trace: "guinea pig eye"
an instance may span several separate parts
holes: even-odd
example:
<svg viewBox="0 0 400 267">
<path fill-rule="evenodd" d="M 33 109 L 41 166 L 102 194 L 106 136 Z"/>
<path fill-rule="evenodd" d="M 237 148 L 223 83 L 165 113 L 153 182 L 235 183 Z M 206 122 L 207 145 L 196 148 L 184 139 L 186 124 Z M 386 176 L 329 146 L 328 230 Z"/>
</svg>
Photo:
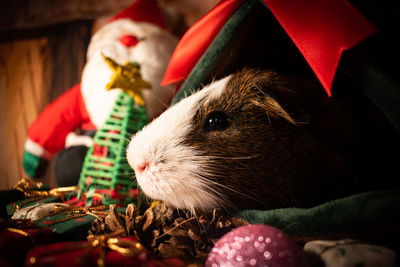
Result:
<svg viewBox="0 0 400 267">
<path fill-rule="evenodd" d="M 209 113 L 206 118 L 203 127 L 203 129 L 207 131 L 219 131 L 227 129 L 230 125 L 230 121 L 227 115 L 224 113 L 220 111 L 212 111 L 214 112 Z"/>
</svg>

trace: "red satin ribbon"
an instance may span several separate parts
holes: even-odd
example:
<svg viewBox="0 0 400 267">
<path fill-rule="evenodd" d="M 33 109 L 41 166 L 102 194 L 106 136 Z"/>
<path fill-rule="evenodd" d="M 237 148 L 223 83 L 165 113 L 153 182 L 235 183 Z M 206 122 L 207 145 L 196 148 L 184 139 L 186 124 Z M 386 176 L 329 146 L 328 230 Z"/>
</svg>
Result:
<svg viewBox="0 0 400 267">
<path fill-rule="evenodd" d="M 301 52 L 329 95 L 331 95 L 331 88 L 333 80 L 341 55 L 343 51 L 352 47 L 379 30 L 371 23 L 353 6 L 346 0 L 264 0 L 265 3 Z M 223 0 L 204 17 L 191 27 L 183 37 L 175 50 L 163 79 L 162 85 L 174 83 L 185 79 L 228 19 L 245 0 Z"/>
<path fill-rule="evenodd" d="M 353 6 L 346 0 L 264 0 L 268 7 L 303 55 L 314 72 L 329 95 L 331 95 L 331 87 L 338 64 L 343 51 L 352 47 L 379 30 L 371 23 Z"/>
</svg>

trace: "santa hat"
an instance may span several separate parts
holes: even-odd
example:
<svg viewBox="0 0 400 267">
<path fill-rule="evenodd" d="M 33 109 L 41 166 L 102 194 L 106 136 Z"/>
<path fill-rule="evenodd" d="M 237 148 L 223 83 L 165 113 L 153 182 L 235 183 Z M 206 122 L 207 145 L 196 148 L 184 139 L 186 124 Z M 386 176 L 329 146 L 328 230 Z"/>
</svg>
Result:
<svg viewBox="0 0 400 267">
<path fill-rule="evenodd" d="M 110 22 L 120 19 L 130 19 L 137 22 L 146 22 L 154 24 L 164 29 L 167 29 L 165 22 L 160 9 L 155 0 L 135 0 L 132 5 L 122 11 L 113 17 Z"/>
</svg>

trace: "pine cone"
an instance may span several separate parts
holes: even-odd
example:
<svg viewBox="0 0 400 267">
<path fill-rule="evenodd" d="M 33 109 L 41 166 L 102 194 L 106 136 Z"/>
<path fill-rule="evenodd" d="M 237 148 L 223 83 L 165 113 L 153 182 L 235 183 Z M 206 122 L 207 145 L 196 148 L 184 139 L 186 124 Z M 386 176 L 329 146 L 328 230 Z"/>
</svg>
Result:
<svg viewBox="0 0 400 267">
<path fill-rule="evenodd" d="M 101 220 L 97 219 L 94 220 L 91 225 L 91 229 L 88 232 L 89 235 L 95 235 L 93 236 L 102 235 L 106 234 L 105 229 L 106 229 L 104 221 L 104 218 L 101 218 Z"/>
<path fill-rule="evenodd" d="M 126 211 L 126 215 L 119 214 L 114 204 L 110 206 L 110 213 L 103 220 L 95 220 L 92 224 L 92 229 L 88 232 L 93 235 L 108 234 L 123 229 L 127 235 L 132 235 L 136 237 L 142 245 L 162 258 L 167 258 L 174 257 L 179 258 L 194 266 L 202 266 L 206 260 L 209 253 L 218 239 L 236 227 L 247 224 L 243 220 L 228 216 L 217 210 L 213 210 L 211 214 L 203 215 L 196 217 L 188 212 L 178 211 L 160 202 L 154 202 L 150 207 L 140 213 L 139 209 L 133 204 L 128 205 Z"/>
<path fill-rule="evenodd" d="M 106 229 L 105 229 L 107 233 L 116 232 L 114 231 L 124 230 L 126 233 L 125 220 L 125 219 L 123 215 L 119 214 L 116 208 L 116 205 L 114 204 L 109 206 L 110 212 L 105 218 L 105 223 Z"/>
<path fill-rule="evenodd" d="M 137 209 L 135 205 L 133 204 L 128 204 L 126 211 L 125 222 L 125 224 L 128 235 L 134 235 L 135 231 L 135 218 L 137 214 Z"/>
<path fill-rule="evenodd" d="M 127 230 L 126 225 L 125 215 L 119 213 L 116 208 L 116 205 L 110 205 L 109 207 L 110 211 L 108 215 L 104 218 L 97 219 L 92 222 L 91 227 L 91 228 L 88 233 L 90 235 L 103 235 L 112 233 L 117 231 L 124 230 L 126 234 L 128 234 Z"/>
<path fill-rule="evenodd" d="M 163 258 L 176 257 L 183 259 L 188 263 L 193 263 L 200 264 L 204 263 L 209 252 L 220 237 L 226 233 L 237 227 L 248 223 L 238 219 L 226 216 L 215 209 L 210 215 L 203 215 L 199 217 L 192 217 L 189 212 L 178 211 L 165 205 L 164 203 L 156 203 L 147 209 L 143 215 L 134 215 L 133 208 L 128 207 L 126 219 L 128 229 L 128 233 L 134 233 L 141 243 L 156 254 Z"/>
</svg>

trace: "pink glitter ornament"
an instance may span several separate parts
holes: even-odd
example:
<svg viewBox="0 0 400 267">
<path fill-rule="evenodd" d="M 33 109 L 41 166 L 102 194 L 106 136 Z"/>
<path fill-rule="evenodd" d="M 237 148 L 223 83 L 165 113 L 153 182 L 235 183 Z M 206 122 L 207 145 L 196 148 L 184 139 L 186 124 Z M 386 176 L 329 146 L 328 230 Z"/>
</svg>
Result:
<svg viewBox="0 0 400 267">
<path fill-rule="evenodd" d="M 290 267 L 300 267 L 309 266 L 308 262 L 304 253 L 300 247 L 289 237 L 282 231 L 274 227 L 258 224 L 253 224 L 239 227 L 224 235 L 215 245 L 211 251 L 206 262 L 205 267 L 212 267 L 239 266 L 262 266 L 275 267 L 279 266 Z"/>
</svg>

